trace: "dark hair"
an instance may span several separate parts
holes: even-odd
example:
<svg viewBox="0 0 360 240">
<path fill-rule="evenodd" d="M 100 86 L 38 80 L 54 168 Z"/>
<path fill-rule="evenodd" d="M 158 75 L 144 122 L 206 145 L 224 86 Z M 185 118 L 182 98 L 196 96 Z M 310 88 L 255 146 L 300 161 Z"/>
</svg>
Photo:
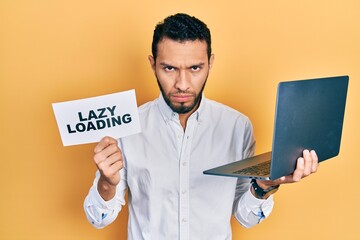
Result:
<svg viewBox="0 0 360 240">
<path fill-rule="evenodd" d="M 155 28 L 153 36 L 152 49 L 152 54 L 155 60 L 157 56 L 158 44 L 164 37 L 177 41 L 181 42 L 186 41 L 193 41 L 198 40 L 207 42 L 207 51 L 208 57 L 210 60 L 211 52 L 211 36 L 210 31 L 205 23 L 198 19 L 192 16 L 186 15 L 188 14 L 179 13 L 177 14 L 166 17 L 163 22 L 158 23 Z"/>
</svg>

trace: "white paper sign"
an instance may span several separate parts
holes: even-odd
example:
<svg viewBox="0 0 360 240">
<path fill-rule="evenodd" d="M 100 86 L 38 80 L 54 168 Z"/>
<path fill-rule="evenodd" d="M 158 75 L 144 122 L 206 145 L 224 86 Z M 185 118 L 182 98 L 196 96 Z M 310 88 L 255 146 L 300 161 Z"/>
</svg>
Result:
<svg viewBox="0 0 360 240">
<path fill-rule="evenodd" d="M 141 131 L 135 94 L 135 90 L 130 90 L 122 92 L 106 95 L 83 99 L 52 104 L 62 141 L 64 146 L 98 142 L 105 136 L 110 136 L 116 139 L 122 137 L 137 133 Z"/>
</svg>

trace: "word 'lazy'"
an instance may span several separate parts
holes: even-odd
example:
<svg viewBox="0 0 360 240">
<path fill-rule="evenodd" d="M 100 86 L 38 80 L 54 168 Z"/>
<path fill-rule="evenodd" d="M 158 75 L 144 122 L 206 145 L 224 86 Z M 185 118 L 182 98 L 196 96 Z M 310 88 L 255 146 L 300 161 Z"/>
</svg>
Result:
<svg viewBox="0 0 360 240">
<path fill-rule="evenodd" d="M 67 129 L 69 133 L 83 132 L 88 131 L 96 130 L 118 126 L 118 125 L 130 123 L 132 119 L 130 114 L 125 114 L 121 116 L 115 116 L 115 110 L 116 106 L 101 108 L 94 110 L 90 110 L 86 117 L 80 112 L 78 112 L 78 115 L 80 122 L 76 124 L 74 128 L 69 124 L 67 124 Z"/>
</svg>

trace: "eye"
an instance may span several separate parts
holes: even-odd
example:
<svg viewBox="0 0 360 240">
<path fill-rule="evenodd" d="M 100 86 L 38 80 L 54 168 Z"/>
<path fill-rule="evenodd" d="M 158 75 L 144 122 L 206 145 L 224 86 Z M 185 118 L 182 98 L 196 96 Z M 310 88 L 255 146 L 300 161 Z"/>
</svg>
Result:
<svg viewBox="0 0 360 240">
<path fill-rule="evenodd" d="M 174 71 L 176 69 L 174 67 L 170 66 L 164 66 L 164 68 L 163 69 L 168 72 Z"/>
<path fill-rule="evenodd" d="M 195 72 L 200 71 L 201 67 L 199 66 L 192 66 L 191 69 L 194 73 Z"/>
</svg>

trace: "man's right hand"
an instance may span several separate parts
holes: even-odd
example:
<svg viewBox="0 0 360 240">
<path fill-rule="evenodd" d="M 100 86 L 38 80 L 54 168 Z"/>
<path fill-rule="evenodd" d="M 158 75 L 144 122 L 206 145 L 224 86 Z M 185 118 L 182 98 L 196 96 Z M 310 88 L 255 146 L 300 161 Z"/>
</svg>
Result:
<svg viewBox="0 0 360 240">
<path fill-rule="evenodd" d="M 94 160 L 96 165 L 99 170 L 100 174 L 100 178 L 98 184 L 98 191 L 102 198 L 106 201 L 111 200 L 115 196 L 117 184 L 120 182 L 120 171 L 123 167 L 122 153 L 118 146 L 117 140 L 113 138 L 109 137 L 104 137 L 96 146 L 94 149 Z"/>
</svg>

